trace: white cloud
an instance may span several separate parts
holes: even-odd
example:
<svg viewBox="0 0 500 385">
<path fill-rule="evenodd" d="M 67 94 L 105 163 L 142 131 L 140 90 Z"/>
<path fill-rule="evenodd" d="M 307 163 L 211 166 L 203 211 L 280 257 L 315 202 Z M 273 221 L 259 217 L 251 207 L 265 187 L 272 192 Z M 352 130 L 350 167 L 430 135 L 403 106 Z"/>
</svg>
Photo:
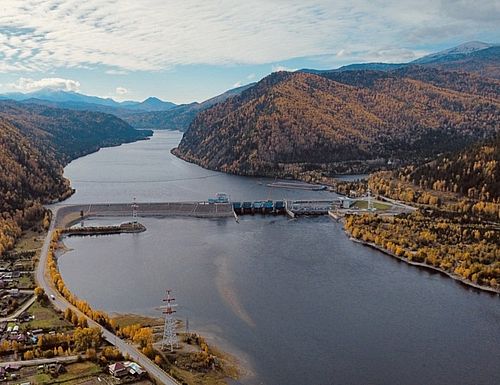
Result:
<svg viewBox="0 0 500 385">
<path fill-rule="evenodd" d="M 260 64 L 282 62 L 290 58 L 333 54 L 344 51 L 343 60 L 351 51 L 361 58 L 382 50 L 439 43 L 447 39 L 469 38 L 480 32 L 498 38 L 497 22 L 500 18 L 500 1 L 489 1 L 487 7 L 476 6 L 474 2 L 463 0 L 377 0 L 249 0 L 245 1 L 223 0 L 216 1 L 196 0 L 85 0 L 7 0 L 8 5 L 0 4 L 0 72 L 25 71 L 45 71 L 60 67 L 73 68 L 104 66 L 114 75 L 119 71 L 162 70 L 185 64 Z M 409 56 L 404 51 L 399 58 L 394 50 L 388 55 L 399 61 Z M 440 26 L 431 31 L 428 26 Z"/>
<path fill-rule="evenodd" d="M 110 69 L 105 71 L 105 73 L 109 75 L 127 75 L 128 73 L 128 72 L 123 70 Z"/>
<path fill-rule="evenodd" d="M 123 87 L 117 87 L 115 91 L 117 95 L 124 95 L 129 93 L 129 90 Z"/>
<path fill-rule="evenodd" d="M 75 80 L 70 79 L 56 78 L 44 78 L 37 80 L 21 77 L 17 82 L 6 85 L 11 89 L 23 92 L 31 92 L 36 91 L 42 89 L 49 89 L 69 91 L 78 91 L 80 87 L 80 82 Z"/>
<path fill-rule="evenodd" d="M 297 68 L 290 68 L 285 66 L 279 65 L 273 65 L 272 68 L 272 72 L 279 72 L 281 71 L 294 72 L 298 70 Z"/>
<path fill-rule="evenodd" d="M 336 53 L 337 58 L 338 57 L 343 57 L 347 55 L 349 53 L 344 49 L 342 49 L 340 50 Z"/>
<path fill-rule="evenodd" d="M 237 88 L 242 86 L 242 82 L 240 81 L 236 82 L 235 84 L 233 84 L 232 88 Z"/>
<path fill-rule="evenodd" d="M 251 80 L 255 78 L 256 77 L 255 73 L 252 73 L 248 75 L 247 78 L 249 80 Z"/>
</svg>

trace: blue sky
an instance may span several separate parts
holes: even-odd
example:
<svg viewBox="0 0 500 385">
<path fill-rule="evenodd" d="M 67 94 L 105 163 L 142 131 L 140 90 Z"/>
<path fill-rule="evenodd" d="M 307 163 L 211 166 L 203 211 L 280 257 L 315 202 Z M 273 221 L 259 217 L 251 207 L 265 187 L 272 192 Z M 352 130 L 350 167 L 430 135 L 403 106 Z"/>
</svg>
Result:
<svg viewBox="0 0 500 385">
<path fill-rule="evenodd" d="M 354 62 L 380 61 L 389 62 L 406 61 L 471 40 L 500 43 L 500 0 L 422 0 L 418 1 L 396 0 L 244 0 L 13 0 L 0 0 L 0 92 L 27 92 L 46 87 L 77 91 L 92 95 L 112 97 L 118 100 L 141 100 L 149 96 L 155 96 L 178 103 L 204 100 L 235 86 L 258 80 L 277 69 L 333 68 Z"/>
</svg>

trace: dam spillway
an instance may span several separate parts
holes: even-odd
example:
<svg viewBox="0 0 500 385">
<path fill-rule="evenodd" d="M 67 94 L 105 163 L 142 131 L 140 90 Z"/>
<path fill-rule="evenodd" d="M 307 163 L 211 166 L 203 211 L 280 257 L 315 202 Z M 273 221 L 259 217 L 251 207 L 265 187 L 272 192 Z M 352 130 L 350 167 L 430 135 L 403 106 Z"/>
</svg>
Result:
<svg viewBox="0 0 500 385">
<path fill-rule="evenodd" d="M 138 202 L 137 216 L 142 217 L 153 217 L 182 216 L 204 218 L 215 218 L 234 217 L 232 204 L 228 203 L 186 202 L 168 202 L 146 203 Z M 131 217 L 133 209 L 131 203 L 113 203 L 109 204 L 87 204 L 60 206 L 55 208 L 56 222 L 56 227 L 67 227 L 83 219 L 93 217 Z"/>
</svg>

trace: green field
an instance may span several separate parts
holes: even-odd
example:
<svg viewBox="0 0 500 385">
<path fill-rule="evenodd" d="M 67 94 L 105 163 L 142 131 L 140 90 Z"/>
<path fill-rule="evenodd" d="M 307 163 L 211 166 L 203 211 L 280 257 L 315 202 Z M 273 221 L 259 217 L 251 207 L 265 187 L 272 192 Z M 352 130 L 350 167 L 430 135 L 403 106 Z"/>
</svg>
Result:
<svg viewBox="0 0 500 385">
<path fill-rule="evenodd" d="M 34 315 L 35 319 L 27 323 L 23 324 L 23 328 L 36 329 L 49 329 L 53 330 L 62 328 L 69 329 L 73 327 L 73 325 L 67 321 L 63 319 L 61 321 L 59 314 L 55 312 L 55 311 L 50 304 L 46 306 L 41 305 L 38 301 L 35 301 L 32 306 L 28 309 L 28 313 Z"/>
<path fill-rule="evenodd" d="M 44 234 L 42 233 L 30 230 L 28 230 L 22 233 L 21 238 L 17 241 L 15 246 L 15 250 L 20 252 L 25 251 L 39 249 L 43 246 Z"/>
<path fill-rule="evenodd" d="M 35 286 L 34 283 L 33 277 L 30 275 L 25 275 L 21 276 L 18 282 L 18 288 L 21 289 L 34 289 Z"/>
<path fill-rule="evenodd" d="M 155 318 L 134 314 L 115 314 L 111 317 L 116 323 L 118 327 L 123 327 L 135 324 L 139 324 L 144 327 L 147 326 L 156 326 L 164 324 L 162 318 Z"/>
<path fill-rule="evenodd" d="M 96 364 L 88 361 L 83 362 L 70 364 L 65 367 L 67 372 L 55 377 L 47 373 L 40 373 L 25 379 L 33 384 L 41 385 L 56 384 L 74 385 L 83 383 L 87 383 L 87 379 L 91 384 L 94 378 L 96 384 L 98 383 L 96 376 L 102 373 L 102 369 Z"/>
<path fill-rule="evenodd" d="M 376 209 L 381 211 L 385 210 L 389 210 L 391 207 L 391 205 L 380 201 L 372 201 L 372 207 Z M 359 200 L 354 203 L 353 207 L 359 209 L 368 209 L 368 201 L 364 200 Z"/>
</svg>

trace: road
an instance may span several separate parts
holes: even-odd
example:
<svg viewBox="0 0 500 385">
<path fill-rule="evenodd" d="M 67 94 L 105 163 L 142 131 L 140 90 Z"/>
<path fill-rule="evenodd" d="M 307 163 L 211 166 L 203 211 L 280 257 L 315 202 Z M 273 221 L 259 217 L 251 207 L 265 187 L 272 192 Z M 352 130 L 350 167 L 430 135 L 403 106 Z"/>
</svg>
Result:
<svg viewBox="0 0 500 385">
<path fill-rule="evenodd" d="M 17 318 L 33 304 L 36 298 L 37 297 L 33 295 L 30 299 L 26 301 L 23 305 L 12 314 L 6 317 L 2 318 L 0 318 L 0 322 L 6 322 L 11 321 Z M 32 289 L 30 292 L 33 293 Z"/>
<path fill-rule="evenodd" d="M 182 216 L 208 218 L 216 218 L 233 217 L 233 209 L 231 203 L 226 203 L 208 204 L 205 202 L 193 202 L 186 201 L 182 202 L 158 202 L 154 203 L 142 202 L 138 202 L 137 213 L 138 217 L 151 217 Z M 132 219 L 132 208 L 130 203 L 121 203 L 97 204 L 58 205 L 53 211 L 58 213 L 55 216 L 56 225 L 65 227 L 78 222 L 82 219 L 80 215 L 83 214 L 83 219 L 90 217 L 123 217 Z"/>
<path fill-rule="evenodd" d="M 92 320 L 76 308 L 57 292 L 52 286 L 46 270 L 47 261 L 50 244 L 55 227 L 55 220 L 57 217 L 57 207 L 53 211 L 53 217 L 46 237 L 41 250 L 40 257 L 36 270 L 35 278 L 39 287 L 43 288 L 45 292 L 49 297 L 53 295 L 55 299 L 51 301 L 55 308 L 63 311 L 69 308 L 75 313 L 86 318 L 89 326 L 99 328 L 102 332 L 103 338 L 109 343 L 117 348 L 121 352 L 124 357 L 128 355 L 130 359 L 136 362 L 144 368 L 149 374 L 154 379 L 165 385 L 179 385 L 179 383 L 155 364 L 135 347 L 120 338 Z"/>
<path fill-rule="evenodd" d="M 57 357 L 49 358 L 42 358 L 30 360 L 20 361 L 0 362 L 0 366 L 5 367 L 8 365 L 27 366 L 36 366 L 45 364 L 58 363 L 69 363 L 78 361 L 79 357 L 83 357 L 86 355 L 74 356 Z"/>
</svg>

